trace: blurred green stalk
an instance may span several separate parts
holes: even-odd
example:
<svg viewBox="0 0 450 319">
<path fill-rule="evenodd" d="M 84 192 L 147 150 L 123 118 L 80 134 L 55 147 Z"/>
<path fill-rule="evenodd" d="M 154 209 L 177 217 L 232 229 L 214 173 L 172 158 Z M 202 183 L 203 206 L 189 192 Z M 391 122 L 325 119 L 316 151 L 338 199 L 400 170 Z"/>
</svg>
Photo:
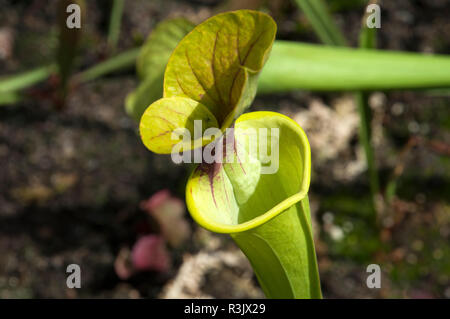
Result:
<svg viewBox="0 0 450 319">
<path fill-rule="evenodd" d="M 130 67 L 134 67 L 138 55 L 140 51 L 140 47 L 134 48 L 119 54 L 109 59 L 99 63 L 90 68 L 75 75 L 74 80 L 76 82 L 80 82 L 82 83 L 90 81 L 105 75 L 116 71 L 125 69 Z"/>
<path fill-rule="evenodd" d="M 372 133 L 371 128 L 372 116 L 369 104 L 369 93 L 361 91 L 355 93 L 355 98 L 358 108 L 360 119 L 359 133 L 360 141 L 363 147 L 365 154 L 367 165 L 370 184 L 370 188 L 372 197 L 373 207 L 375 214 L 373 222 L 376 224 L 379 213 L 378 208 L 379 207 L 378 202 L 380 195 L 380 191 L 379 178 L 375 158 L 374 149 L 372 145 Z M 366 21 L 367 21 L 367 12 L 363 17 L 361 25 L 361 29 L 359 37 L 359 47 L 363 49 L 372 49 L 376 48 L 376 28 L 368 28 Z M 371 1 L 368 3 L 375 3 L 378 1 Z"/>
<path fill-rule="evenodd" d="M 9 105 L 17 103 L 23 99 L 23 95 L 19 91 L 32 86 L 41 82 L 48 78 L 49 76 L 57 70 L 56 64 L 51 65 L 37 68 L 33 70 L 14 75 L 4 78 L 0 79 L 0 105 Z"/>
<path fill-rule="evenodd" d="M 120 33 L 122 16 L 123 14 L 124 0 L 113 0 L 112 5 L 110 17 L 108 33 L 108 37 L 107 41 L 109 46 L 112 51 L 115 51 L 119 37 Z"/>
<path fill-rule="evenodd" d="M 345 48 L 286 41 L 275 41 L 271 54 L 259 78 L 258 87 L 258 93 L 271 93 L 291 91 L 300 89 L 320 91 L 340 91 L 417 89 L 440 88 L 450 87 L 450 56 L 442 55 L 429 55 L 405 52 Z"/>
<path fill-rule="evenodd" d="M 27 88 L 43 81 L 48 78 L 51 74 L 57 70 L 56 64 L 52 64 L 52 65 L 40 67 L 33 70 L 14 75 L 4 78 L 0 79 L 0 96 L 4 93 L 11 91 L 18 91 Z"/>
<path fill-rule="evenodd" d="M 379 193 L 379 179 L 375 161 L 374 152 L 371 142 L 371 119 L 372 119 L 370 107 L 368 103 L 369 93 L 362 91 L 355 92 L 355 101 L 358 107 L 358 111 L 360 119 L 359 124 L 359 138 L 364 150 L 368 170 L 372 203 L 372 208 L 375 214 L 374 222 L 376 222 L 377 202 L 377 197 Z M 335 23 L 326 6 L 321 0 L 296 0 L 297 4 L 301 7 L 319 37 L 324 44 L 339 46 L 345 46 L 346 42 L 344 36 Z M 376 38 L 375 29 L 368 28 L 366 23 L 367 17 L 365 13 L 362 22 L 362 28 L 360 34 L 360 48 L 367 49 L 371 49 L 375 47 L 375 42 Z"/>
<path fill-rule="evenodd" d="M 295 0 L 296 3 L 304 13 L 308 19 L 317 35 L 324 44 L 338 46 L 346 46 L 346 41 L 343 35 L 340 31 L 332 18 L 326 5 L 322 0 Z"/>
<path fill-rule="evenodd" d="M 11 91 L 7 92 L 0 92 L 0 106 L 3 105 L 8 105 L 15 104 L 21 101 L 23 97 L 21 93 L 16 91 Z"/>
<path fill-rule="evenodd" d="M 0 79 L 0 105 L 13 104 L 19 100 L 19 95 L 16 93 L 19 91 L 35 85 L 46 80 L 50 75 L 58 70 L 56 63 L 48 66 L 40 67 L 30 71 Z M 73 76 L 71 80 L 76 84 L 88 82 L 111 73 L 129 68 L 133 68 L 140 50 L 140 48 L 135 48 L 117 55 L 105 61 L 101 62 L 86 70 L 78 73 Z"/>
<path fill-rule="evenodd" d="M 64 106 L 64 102 L 68 92 L 68 83 L 74 67 L 78 49 L 81 38 L 81 31 L 83 27 L 85 10 L 86 9 L 84 0 L 59 0 L 57 8 L 57 12 L 59 32 L 59 42 L 56 57 L 60 79 L 59 93 L 60 103 L 58 103 L 58 107 Z M 70 13 L 67 12 L 67 7 L 72 4 L 76 4 L 80 7 L 81 21 L 81 28 L 68 28 L 67 21 Z"/>
</svg>

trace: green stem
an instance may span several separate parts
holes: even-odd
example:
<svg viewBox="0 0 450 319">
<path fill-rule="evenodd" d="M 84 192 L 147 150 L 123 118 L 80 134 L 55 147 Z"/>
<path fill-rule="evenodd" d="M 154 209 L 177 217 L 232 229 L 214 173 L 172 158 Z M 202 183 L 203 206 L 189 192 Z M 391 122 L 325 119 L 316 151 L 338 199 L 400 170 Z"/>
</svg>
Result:
<svg viewBox="0 0 450 319">
<path fill-rule="evenodd" d="M 0 80 L 0 95 L 4 92 L 15 91 L 22 90 L 39 83 L 43 81 L 49 77 L 52 73 L 56 71 L 56 65 L 52 63 L 52 65 L 40 67 L 33 70 L 14 75 L 1 79 Z"/>
<path fill-rule="evenodd" d="M 362 28 L 360 32 L 359 41 L 359 47 L 361 48 L 368 49 L 372 49 L 376 48 L 376 28 L 368 28 L 364 23 L 364 19 Z"/>
<path fill-rule="evenodd" d="M 441 55 L 430 55 L 389 51 L 343 48 L 283 41 L 275 41 L 271 55 L 260 76 L 258 92 L 263 93 L 284 92 L 292 90 L 304 89 L 326 91 L 386 90 L 397 89 L 417 89 L 450 87 L 450 57 Z"/>
<path fill-rule="evenodd" d="M 91 81 L 107 74 L 109 74 L 118 70 L 122 70 L 134 66 L 136 62 L 136 59 L 140 51 L 140 48 L 135 48 L 117 55 L 86 70 L 81 72 L 76 75 L 76 80 L 80 82 L 86 82 Z"/>
<path fill-rule="evenodd" d="M 68 92 L 68 84 L 76 63 L 77 53 L 81 39 L 81 36 L 83 28 L 69 28 L 67 25 L 67 14 L 66 9 L 70 4 L 74 3 L 80 6 L 81 14 L 81 22 L 82 24 L 85 14 L 85 0 L 60 0 L 58 3 L 58 19 L 59 33 L 58 48 L 56 54 L 56 60 L 58 65 L 59 79 L 60 77 L 59 88 L 59 92 L 62 102 L 61 106 L 64 106 L 64 101 Z"/>
<path fill-rule="evenodd" d="M 372 115 L 368 100 L 369 98 L 369 94 L 361 91 L 355 93 L 355 98 L 358 108 L 360 119 L 359 133 L 360 141 L 364 149 L 368 171 L 374 212 L 377 213 L 377 199 L 380 192 L 379 183 L 379 178 L 375 160 L 374 151 L 371 140 L 371 125 Z M 376 46 L 376 28 L 368 28 L 366 24 L 367 17 L 365 14 L 362 23 L 362 27 L 360 32 L 359 43 L 360 48 L 367 49 L 374 49 Z M 375 213 L 373 222 L 376 223 L 377 217 Z M 372 1 L 369 3 L 374 3 L 377 1 Z"/>
<path fill-rule="evenodd" d="M 10 104 L 16 101 L 14 92 L 22 90 L 44 81 L 53 73 L 57 70 L 56 64 L 37 68 L 36 69 L 19 74 L 10 76 L 0 80 L 0 105 Z M 134 67 L 140 48 L 135 48 L 117 55 L 73 76 L 73 80 L 78 83 L 83 83 L 94 80 L 105 75 L 121 70 Z"/>
<path fill-rule="evenodd" d="M 297 5 L 298 5 L 307 17 L 313 28 L 322 42 L 329 45 L 342 46 L 346 46 L 346 41 L 339 29 L 332 18 L 325 4 L 322 0 L 296 0 Z"/>
<path fill-rule="evenodd" d="M 299 298 L 303 299 L 322 298 L 318 268 L 313 239 L 308 196 L 276 217 L 258 227 L 239 233 L 230 234 L 234 240 L 250 261 L 259 282 L 267 298 Z M 308 249 L 299 249 L 299 245 Z"/>
<path fill-rule="evenodd" d="M 375 211 L 376 209 L 376 200 L 377 196 L 380 192 L 379 185 L 379 180 L 374 155 L 374 151 L 371 142 L 371 113 L 370 108 L 368 104 L 368 93 L 364 92 L 356 92 L 355 97 L 358 108 L 360 118 L 359 137 L 364 150 L 368 169 L 370 184 L 370 188 Z"/>
<path fill-rule="evenodd" d="M 108 37 L 108 43 L 111 49 L 114 51 L 117 45 L 120 33 L 122 14 L 123 14 L 124 0 L 113 0 L 110 18 L 109 24 Z"/>
<path fill-rule="evenodd" d="M 22 94 L 19 93 L 21 92 L 13 91 L 9 91 L 7 92 L 0 92 L 0 105 L 10 105 L 15 104 L 21 101 L 23 98 Z"/>
</svg>

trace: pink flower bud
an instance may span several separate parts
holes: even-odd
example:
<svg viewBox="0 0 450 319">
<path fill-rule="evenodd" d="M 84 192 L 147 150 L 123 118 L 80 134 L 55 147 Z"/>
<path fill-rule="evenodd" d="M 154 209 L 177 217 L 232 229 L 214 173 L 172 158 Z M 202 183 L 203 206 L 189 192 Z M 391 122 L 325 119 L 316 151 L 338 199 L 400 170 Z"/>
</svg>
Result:
<svg viewBox="0 0 450 319">
<path fill-rule="evenodd" d="M 146 270 L 151 271 L 166 272 L 170 269 L 170 265 L 171 261 L 165 245 L 164 239 L 160 236 L 151 234 L 141 237 L 134 245 L 132 251 L 132 256 L 133 266 L 138 270 Z"/>
</svg>

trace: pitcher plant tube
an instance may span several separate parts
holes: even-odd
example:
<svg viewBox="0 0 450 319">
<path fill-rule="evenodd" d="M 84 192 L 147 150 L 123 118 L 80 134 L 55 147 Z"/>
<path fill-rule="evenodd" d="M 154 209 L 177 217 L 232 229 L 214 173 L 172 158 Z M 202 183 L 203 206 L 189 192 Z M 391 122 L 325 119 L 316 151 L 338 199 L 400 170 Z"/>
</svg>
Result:
<svg viewBox="0 0 450 319">
<path fill-rule="evenodd" d="M 241 10 L 217 15 L 198 25 L 181 40 L 170 57 L 164 74 L 163 97 L 150 105 L 145 111 L 140 122 L 140 133 L 144 145 L 154 153 L 169 154 L 201 150 L 222 155 L 221 160 L 211 161 L 203 159 L 190 176 L 186 188 L 186 201 L 190 214 L 199 225 L 213 232 L 229 234 L 248 258 L 267 298 L 321 298 L 320 283 L 314 246 L 308 197 L 311 169 L 310 147 L 306 135 L 296 122 L 285 116 L 274 112 L 253 112 L 243 114 L 252 102 L 256 94 L 259 74 L 268 58 L 275 38 L 276 25 L 270 16 L 257 11 Z M 195 133 L 201 121 L 201 134 Z M 216 127 L 215 135 L 207 132 Z M 189 134 L 179 134 L 180 128 Z"/>
</svg>

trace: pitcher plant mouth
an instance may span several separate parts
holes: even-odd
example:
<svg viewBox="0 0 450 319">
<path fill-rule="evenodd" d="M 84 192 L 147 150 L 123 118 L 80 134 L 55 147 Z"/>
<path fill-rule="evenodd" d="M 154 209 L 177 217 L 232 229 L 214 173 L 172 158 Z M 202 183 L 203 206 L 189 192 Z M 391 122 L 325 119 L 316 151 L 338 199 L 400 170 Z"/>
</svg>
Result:
<svg viewBox="0 0 450 319">
<path fill-rule="evenodd" d="M 288 129 L 298 136 L 300 142 L 298 146 L 301 150 L 301 179 L 297 189 L 289 189 L 282 200 L 262 211 L 257 212 L 257 216 L 233 222 L 228 222 L 219 221 L 211 214 L 209 209 L 202 208 L 201 203 L 205 201 L 206 194 L 200 190 L 202 187 L 201 183 L 206 181 L 206 176 L 210 183 L 211 190 L 210 195 L 213 197 L 212 171 L 218 169 L 212 166 L 219 164 L 201 164 L 194 170 L 189 178 L 186 189 L 186 199 L 188 210 L 195 221 L 204 228 L 217 233 L 237 233 L 246 231 L 257 227 L 269 221 L 300 201 L 307 196 L 310 183 L 311 167 L 311 155 L 309 142 L 303 129 L 294 121 L 288 117 L 275 112 L 262 111 L 243 114 L 236 121 L 235 127 L 239 128 L 243 123 L 251 123 L 251 121 L 265 120 L 269 118 L 274 118 L 282 122 L 285 129 Z M 222 213 L 223 206 L 214 205 L 219 214 L 228 214 L 225 210 Z M 268 188 L 267 192 L 280 191 Z M 280 158 L 280 164 L 283 165 L 284 158 Z M 238 191 L 233 186 L 233 192 Z M 223 162 L 224 167 L 229 164 Z M 279 140 L 283 141 L 282 136 Z"/>
</svg>

